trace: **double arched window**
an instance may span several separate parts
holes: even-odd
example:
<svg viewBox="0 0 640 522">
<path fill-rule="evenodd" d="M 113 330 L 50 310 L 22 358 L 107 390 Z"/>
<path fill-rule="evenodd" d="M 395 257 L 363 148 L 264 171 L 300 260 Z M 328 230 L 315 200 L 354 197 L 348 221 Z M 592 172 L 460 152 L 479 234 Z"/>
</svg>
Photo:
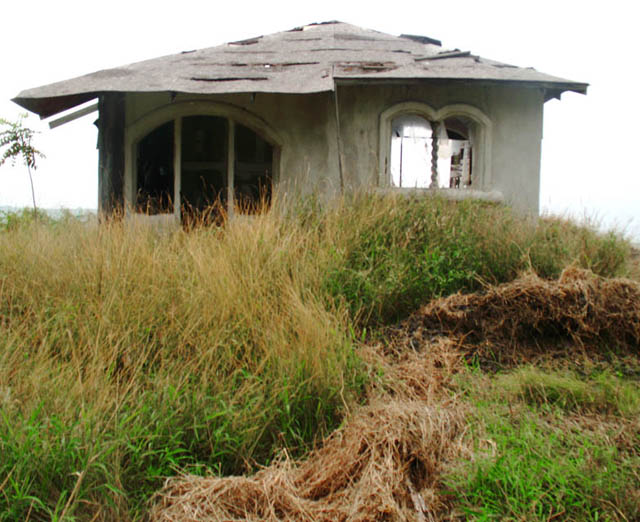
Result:
<svg viewBox="0 0 640 522">
<path fill-rule="evenodd" d="M 204 102 L 184 102 L 166 106 L 148 115 L 128 128 L 125 140 L 127 144 L 125 164 L 126 196 L 129 205 L 135 212 L 154 215 L 171 214 L 181 220 L 221 207 L 228 212 L 251 213 L 270 203 L 279 155 L 279 140 L 263 121 L 236 107 Z"/>
<path fill-rule="evenodd" d="M 465 105 L 450 105 L 436 111 L 424 103 L 406 102 L 394 106 L 382 113 L 380 120 L 380 186 L 400 188 L 471 188 L 486 191 L 490 186 L 490 149 L 491 121 L 476 108 Z"/>
</svg>

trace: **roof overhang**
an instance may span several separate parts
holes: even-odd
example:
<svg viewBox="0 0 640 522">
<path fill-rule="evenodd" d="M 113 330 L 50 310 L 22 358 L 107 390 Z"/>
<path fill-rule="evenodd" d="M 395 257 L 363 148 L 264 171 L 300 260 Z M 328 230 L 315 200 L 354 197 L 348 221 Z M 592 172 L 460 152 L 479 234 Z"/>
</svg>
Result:
<svg viewBox="0 0 640 522">
<path fill-rule="evenodd" d="M 30 111 L 37 114 L 44 119 L 77 106 L 98 97 L 99 93 L 95 92 L 81 93 L 63 96 L 43 97 L 22 97 L 22 93 L 11 101 Z"/>
<path fill-rule="evenodd" d="M 93 73 L 22 92 L 12 101 L 45 119 L 109 92 L 134 93 L 154 93 L 161 92 L 214 95 L 219 94 L 256 93 L 305 94 L 334 91 L 336 85 L 398 83 L 453 83 L 502 85 L 540 88 L 545 92 L 545 100 L 559 97 L 562 92 L 569 91 L 585 94 L 588 85 L 548 75 L 531 68 L 523 68 L 482 58 L 467 51 L 441 49 L 440 41 L 429 37 L 412 35 L 394 36 L 340 22 L 326 22 L 296 28 L 292 30 L 229 43 L 206 49 L 184 52 Z"/>
<path fill-rule="evenodd" d="M 441 85 L 445 84 L 449 85 L 453 84 L 483 86 L 500 86 L 530 88 L 535 88 L 543 90 L 545 94 L 545 101 L 555 98 L 560 99 L 560 95 L 565 92 L 574 92 L 579 94 L 586 95 L 589 84 L 587 83 L 568 82 L 564 83 L 556 82 L 523 81 L 513 80 L 499 80 L 452 78 L 367 78 L 345 77 L 334 77 L 335 85 L 381 85 L 388 84 L 392 85 L 407 84 L 426 84 Z"/>
</svg>

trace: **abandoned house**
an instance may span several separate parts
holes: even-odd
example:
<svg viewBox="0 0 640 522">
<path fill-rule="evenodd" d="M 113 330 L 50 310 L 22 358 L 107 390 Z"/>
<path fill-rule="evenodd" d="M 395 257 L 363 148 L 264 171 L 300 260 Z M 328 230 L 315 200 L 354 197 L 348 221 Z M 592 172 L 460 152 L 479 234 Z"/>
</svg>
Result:
<svg viewBox="0 0 640 522">
<path fill-rule="evenodd" d="M 299 27 L 292 30 L 132 64 L 24 91 L 13 101 L 46 119 L 97 98 L 98 102 L 55 119 L 50 125 L 54 127 L 98 109 L 99 113 L 99 209 L 107 213 L 120 206 L 132 214 L 162 215 L 171 220 L 183 220 L 186 212 L 200 211 L 217 201 L 231 212 L 251 212 L 260 201 L 268 203 L 273 193 L 318 193 L 326 196 L 360 188 L 381 190 L 439 192 L 451 198 L 473 197 L 507 202 L 521 212 L 538 213 L 543 104 L 566 90 L 586 94 L 587 84 L 573 82 L 538 72 L 489 60 L 464 51 L 443 49 L 439 41 L 425 36 L 403 35 L 397 37 L 339 22 L 326 22 Z"/>
</svg>

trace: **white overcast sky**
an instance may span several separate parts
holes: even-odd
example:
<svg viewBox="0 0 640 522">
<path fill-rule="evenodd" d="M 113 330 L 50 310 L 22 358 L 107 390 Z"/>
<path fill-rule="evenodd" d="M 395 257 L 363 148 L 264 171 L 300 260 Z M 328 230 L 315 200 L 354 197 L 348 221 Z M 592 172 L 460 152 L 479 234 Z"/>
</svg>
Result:
<svg viewBox="0 0 640 522">
<path fill-rule="evenodd" d="M 338 20 L 392 34 L 409 33 L 440 38 L 445 48 L 460 48 L 485 57 L 590 84 L 587 97 L 569 92 L 545 105 L 542 168 L 541 207 L 550 213 L 592 217 L 624 229 L 640 241 L 640 156 L 638 152 L 638 60 L 640 48 L 637 4 L 620 0 L 597 2 L 566 0 L 513 1 L 411 0 L 384 2 L 316 1 L 225 2 L 180 0 L 166 1 L 111 0 L 107 2 L 22 0 L 3 3 L 0 13 L 0 117 L 15 119 L 22 110 L 10 101 L 19 91 L 103 69 L 191 49 L 202 48 L 319 21 Z M 26 122 L 41 131 L 35 143 L 47 156 L 35 171 L 36 199 L 41 207 L 96 208 L 97 201 L 96 113 L 51 131 L 33 114 Z M 25 169 L 1 167 L 0 172 L 0 206 L 30 206 L 30 190 Z"/>
</svg>

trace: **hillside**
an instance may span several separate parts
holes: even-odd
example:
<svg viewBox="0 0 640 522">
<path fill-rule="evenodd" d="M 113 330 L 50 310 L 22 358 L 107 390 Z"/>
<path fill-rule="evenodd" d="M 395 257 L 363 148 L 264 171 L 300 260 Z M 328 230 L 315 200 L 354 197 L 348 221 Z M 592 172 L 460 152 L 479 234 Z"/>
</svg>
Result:
<svg viewBox="0 0 640 522">
<path fill-rule="evenodd" d="M 640 517 L 640 425 L 640 306 L 637 262 L 624 239 L 560 220 L 524 221 L 500 206 L 475 202 L 358 196 L 323 209 L 312 199 L 220 228 L 200 227 L 163 234 L 132 223 L 87 224 L 68 216 L 59 221 L 33 223 L 25 216 L 0 232 L 0 440 L 0 519 L 157 520 L 421 520 L 506 518 L 536 520 L 626 520 Z"/>
</svg>

